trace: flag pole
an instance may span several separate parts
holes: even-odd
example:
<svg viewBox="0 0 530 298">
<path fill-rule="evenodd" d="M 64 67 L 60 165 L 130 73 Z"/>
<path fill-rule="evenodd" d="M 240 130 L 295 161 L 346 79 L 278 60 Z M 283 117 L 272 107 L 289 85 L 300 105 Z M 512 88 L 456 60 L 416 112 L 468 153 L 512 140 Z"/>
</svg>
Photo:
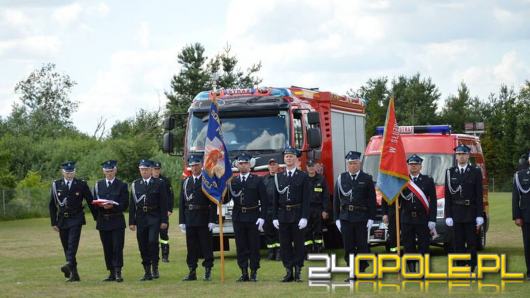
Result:
<svg viewBox="0 0 530 298">
<path fill-rule="evenodd" d="M 222 204 L 220 201 L 218 205 L 219 222 L 219 226 L 220 244 L 220 249 L 221 275 L 220 273 L 221 279 L 221 283 L 224 283 L 224 245 L 223 228 L 222 209 Z"/>
<path fill-rule="evenodd" d="M 399 204 L 399 197 L 395 199 L 396 225 L 396 237 L 397 253 L 399 257 L 401 255 L 400 250 L 401 252 L 400 233 L 400 223 Z"/>
</svg>

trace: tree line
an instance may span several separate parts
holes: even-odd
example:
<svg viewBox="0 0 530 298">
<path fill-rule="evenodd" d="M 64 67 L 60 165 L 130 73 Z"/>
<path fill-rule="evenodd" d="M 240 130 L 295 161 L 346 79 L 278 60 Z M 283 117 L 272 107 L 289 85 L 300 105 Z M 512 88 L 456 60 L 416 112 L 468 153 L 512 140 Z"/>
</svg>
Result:
<svg viewBox="0 0 530 298">
<path fill-rule="evenodd" d="M 169 114 L 185 115 L 193 97 L 201 91 L 210 90 L 214 84 L 219 88 L 244 88 L 256 86 L 263 81 L 258 75 L 262 66 L 260 61 L 241 70 L 238 59 L 227 46 L 210 59 L 205 54 L 205 49 L 199 42 L 185 46 L 176 56 L 180 68 L 171 79 L 166 93 L 167 105 L 154 111 L 139 110 L 134 117 L 116 122 L 106 132 L 103 118 L 93 134 L 82 133 L 73 125 L 72 116 L 77 110 L 79 102 L 71 98 L 71 90 L 77 84 L 69 75 L 57 72 L 55 64 L 48 63 L 35 70 L 15 86 L 15 91 L 18 96 L 9 115 L 0 119 L 0 189 L 8 189 L 8 209 L 13 212 L 5 218 L 46 215 L 50 182 L 60 176 L 59 165 L 66 160 L 77 160 L 78 176 L 93 183 L 101 177 L 100 163 L 109 159 L 118 159 L 119 177 L 129 183 L 138 177 L 137 163 L 139 159 L 148 158 L 162 161 L 164 173 L 173 178 L 179 178 L 182 158 L 161 153 L 162 121 Z M 490 177 L 495 176 L 498 189 L 509 190 L 513 172 L 521 155 L 530 148 L 530 81 L 519 89 L 503 86 L 484 100 L 472 95 L 465 83 L 461 83 L 456 94 L 448 97 L 442 101 L 439 89 L 431 79 L 417 74 L 410 77 L 400 76 L 390 80 L 386 77 L 370 79 L 359 88 L 349 90 L 348 95 L 362 98 L 366 102 L 367 118 L 366 130 L 367 140 L 375 133 L 375 127 L 384 123 L 388 101 L 391 96 L 395 97 L 398 123 L 402 125 L 451 124 L 455 133 L 463 132 L 465 122 L 485 122 L 487 128 L 481 138 Z M 176 148 L 183 147 L 185 117 L 177 117 Z M 175 191 L 179 189 L 178 179 L 173 179 Z"/>
</svg>

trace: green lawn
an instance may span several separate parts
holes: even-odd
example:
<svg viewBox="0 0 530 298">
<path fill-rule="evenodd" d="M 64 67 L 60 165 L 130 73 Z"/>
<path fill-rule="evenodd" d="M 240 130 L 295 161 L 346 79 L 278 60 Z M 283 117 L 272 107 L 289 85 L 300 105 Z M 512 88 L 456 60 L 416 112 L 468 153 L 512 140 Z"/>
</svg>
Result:
<svg viewBox="0 0 530 298">
<path fill-rule="evenodd" d="M 65 262 L 58 234 L 51 229 L 48 219 L 35 219 L 0 222 L 0 297 L 37 296 L 134 296 L 150 297 L 155 296 L 248 296 L 252 297 L 259 296 L 275 297 L 286 296 L 320 296 L 334 293 L 341 296 L 352 294 L 356 289 L 337 287 L 333 292 L 325 287 L 309 287 L 307 282 L 283 284 L 278 281 L 284 272 L 280 262 L 262 260 L 258 283 L 236 283 L 239 273 L 235 258 L 235 246 L 231 243 L 232 250 L 226 253 L 225 284 L 219 282 L 219 259 L 216 258 L 213 277 L 214 282 L 181 282 L 182 277 L 188 272 L 185 262 L 185 237 L 177 228 L 177 219 L 174 214 L 171 219 L 170 233 L 171 251 L 170 264 L 160 263 L 161 279 L 150 282 L 139 282 L 142 272 L 139 253 L 134 233 L 127 229 L 124 256 L 125 256 L 123 273 L 125 281 L 121 284 L 100 282 L 108 273 L 105 268 L 101 244 L 93 221 L 87 216 L 88 223 L 83 229 L 78 256 L 79 270 L 82 282 L 72 284 L 66 283 L 58 268 Z M 495 253 L 507 253 L 509 260 L 509 272 L 525 272 L 521 233 L 511 220 L 511 202 L 509 193 L 495 193 L 490 196 L 490 211 L 491 221 L 486 252 Z M 451 283 L 451 291 L 447 283 L 429 283 L 428 295 L 440 296 L 457 293 L 464 296 L 493 295 L 495 288 L 489 287 L 479 290 L 476 282 Z M 401 286 L 401 295 L 408 297 L 422 297 L 427 294 L 420 292 L 420 285 L 425 291 L 425 285 L 409 282 L 405 285 L 391 275 L 383 283 L 375 284 L 376 292 L 383 296 L 395 296 L 395 286 Z M 507 296 L 527 297 L 530 290 L 530 283 L 507 284 L 502 293 Z M 441 249 L 435 248 L 433 252 L 434 258 L 434 267 L 436 271 L 445 271 L 446 260 Z M 355 295 L 366 296 L 373 295 L 372 284 L 360 284 Z M 496 275 L 485 280 L 483 283 L 501 287 L 501 281 Z M 337 276 L 337 282 L 341 282 L 344 276 Z M 308 262 L 303 277 L 306 281 Z M 381 252 L 382 248 L 375 248 L 374 252 Z M 199 275 L 204 272 L 199 266 Z"/>
</svg>

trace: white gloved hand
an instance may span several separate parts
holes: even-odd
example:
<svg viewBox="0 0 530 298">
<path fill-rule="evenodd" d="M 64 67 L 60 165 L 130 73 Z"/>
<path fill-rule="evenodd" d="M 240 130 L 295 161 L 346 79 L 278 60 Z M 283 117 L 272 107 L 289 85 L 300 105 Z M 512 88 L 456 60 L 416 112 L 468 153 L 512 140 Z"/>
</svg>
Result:
<svg viewBox="0 0 530 298">
<path fill-rule="evenodd" d="M 341 223 L 339 219 L 338 218 L 335 222 L 336 225 L 339 231 L 340 233 L 341 231 Z"/>
<path fill-rule="evenodd" d="M 307 219 L 305 218 L 301 218 L 298 224 L 298 226 L 300 230 L 305 228 L 307 225 Z"/>
<path fill-rule="evenodd" d="M 214 223 L 209 223 L 208 226 L 209 231 L 213 231 L 214 227 L 216 227 L 216 224 Z"/>
<path fill-rule="evenodd" d="M 278 220 L 276 219 L 274 219 L 273 221 L 273 225 L 276 229 L 280 229 L 279 228 L 280 225 Z"/>
<path fill-rule="evenodd" d="M 436 223 L 432 221 L 429 221 L 428 224 L 429 231 L 430 229 L 431 231 L 435 229 L 436 225 Z"/>
<path fill-rule="evenodd" d="M 482 217 L 476 217 L 476 225 L 479 226 L 483 225 L 484 223 L 484 218 Z"/>
<path fill-rule="evenodd" d="M 258 218 L 256 222 L 257 227 L 258 225 L 258 229 L 260 232 L 264 232 L 263 227 L 264 223 L 265 223 L 264 219 L 260 218 Z"/>
<path fill-rule="evenodd" d="M 448 227 L 452 227 L 453 225 L 453 219 L 451 218 L 446 218 L 445 220 L 446 224 Z"/>
<path fill-rule="evenodd" d="M 186 233 L 186 225 L 184 224 L 179 224 L 180 229 L 182 233 Z"/>
<path fill-rule="evenodd" d="M 368 229 L 372 229 L 371 228 L 373 224 L 373 220 L 372 219 L 368 219 L 366 226 Z"/>
</svg>

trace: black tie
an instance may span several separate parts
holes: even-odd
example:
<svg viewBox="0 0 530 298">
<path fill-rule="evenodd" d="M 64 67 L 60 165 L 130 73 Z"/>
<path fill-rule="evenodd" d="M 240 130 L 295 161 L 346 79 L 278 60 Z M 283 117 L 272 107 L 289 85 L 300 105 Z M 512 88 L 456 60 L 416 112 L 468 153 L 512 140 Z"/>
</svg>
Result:
<svg viewBox="0 0 530 298">
<path fill-rule="evenodd" d="M 413 180 L 414 183 L 418 182 L 417 181 L 417 177 L 414 177 Z"/>
<path fill-rule="evenodd" d="M 289 179 L 292 178 L 292 172 L 290 171 L 288 171 L 288 177 Z"/>
<path fill-rule="evenodd" d="M 353 174 L 352 176 L 351 174 L 352 181 L 355 181 L 357 176 L 357 174 Z"/>
<path fill-rule="evenodd" d="M 110 188 L 111 184 L 111 182 L 109 181 L 107 181 L 107 187 Z"/>
<path fill-rule="evenodd" d="M 464 172 L 464 168 L 460 168 L 460 174 L 463 174 Z"/>
<path fill-rule="evenodd" d="M 195 177 L 195 184 L 198 184 L 199 180 L 198 176 L 196 179 Z"/>
<path fill-rule="evenodd" d="M 243 176 L 242 179 L 242 183 L 245 183 L 246 181 L 246 176 Z"/>
<path fill-rule="evenodd" d="M 71 186 L 71 181 L 68 181 L 67 184 L 69 191 Z"/>
</svg>

